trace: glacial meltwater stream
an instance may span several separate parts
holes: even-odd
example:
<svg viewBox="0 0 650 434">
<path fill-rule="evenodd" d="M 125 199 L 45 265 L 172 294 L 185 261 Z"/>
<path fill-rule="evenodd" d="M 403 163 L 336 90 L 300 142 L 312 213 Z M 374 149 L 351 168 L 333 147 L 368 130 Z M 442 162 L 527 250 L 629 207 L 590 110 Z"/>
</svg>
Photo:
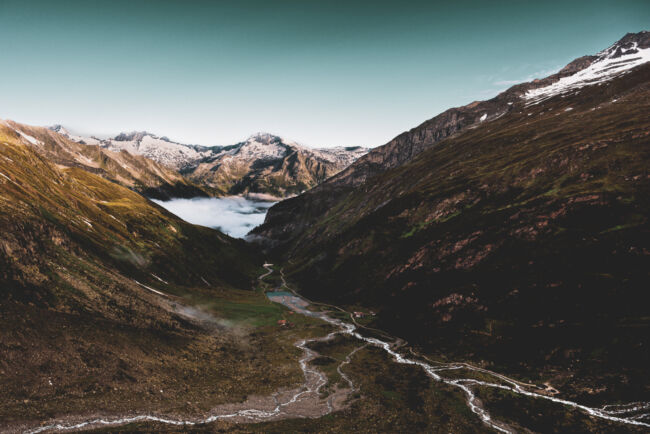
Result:
<svg viewBox="0 0 650 434">
<path fill-rule="evenodd" d="M 357 388 L 342 368 L 349 363 L 356 352 L 368 345 L 381 348 L 398 363 L 420 367 L 431 379 L 462 389 L 468 406 L 487 426 L 499 432 L 510 433 L 515 431 L 505 423 L 494 420 L 476 396 L 474 389 L 480 387 L 499 389 L 536 399 L 548 400 L 583 412 L 591 416 L 613 422 L 650 428 L 650 402 L 640 402 L 616 405 L 606 405 L 600 408 L 594 408 L 538 392 L 549 388 L 520 382 L 500 374 L 464 363 L 423 362 L 417 354 L 408 358 L 397 349 L 395 343 L 363 335 L 360 327 L 354 323 L 332 318 L 324 311 L 313 311 L 306 308 L 310 305 L 315 306 L 319 305 L 300 296 L 288 287 L 281 273 L 282 285 L 274 292 L 267 293 L 268 299 L 282 304 L 297 313 L 321 319 L 337 328 L 325 337 L 302 339 L 294 344 L 304 352 L 299 363 L 304 375 L 304 383 L 296 389 L 278 392 L 267 398 L 258 400 L 254 405 L 248 406 L 247 402 L 230 406 L 222 406 L 214 410 L 206 418 L 176 418 L 147 414 L 108 418 L 92 418 L 53 422 L 24 431 L 30 433 L 53 431 L 76 430 L 105 425 L 121 425 L 135 422 L 148 421 L 174 425 L 194 425 L 208 423 L 223 419 L 239 422 L 261 422 L 296 417 L 320 417 L 344 407 L 347 396 Z M 338 389 L 325 399 L 320 396 L 320 391 L 327 382 L 326 375 L 308 364 L 319 354 L 308 347 L 309 343 L 329 340 L 338 334 L 351 336 L 359 340 L 361 345 L 355 348 L 336 369 L 349 386 L 344 390 Z M 495 381 L 485 381 L 472 378 L 445 378 L 443 372 L 462 369 L 477 372 L 495 379 Z M 272 264 L 264 264 L 267 272 L 260 276 L 260 280 L 273 273 Z M 344 312 L 340 307 L 321 305 Z M 395 338 L 394 342 L 404 342 Z"/>
</svg>

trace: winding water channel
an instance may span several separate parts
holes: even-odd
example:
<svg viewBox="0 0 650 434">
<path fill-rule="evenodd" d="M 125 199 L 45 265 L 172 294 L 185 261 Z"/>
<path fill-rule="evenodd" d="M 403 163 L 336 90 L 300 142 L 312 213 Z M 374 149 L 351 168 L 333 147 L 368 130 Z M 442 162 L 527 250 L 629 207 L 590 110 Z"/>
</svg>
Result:
<svg viewBox="0 0 650 434">
<path fill-rule="evenodd" d="M 99 426 L 127 424 L 137 422 L 148 421 L 174 425 L 194 425 L 208 423 L 223 419 L 239 422 L 261 422 L 296 417 L 320 417 L 344 407 L 348 394 L 358 389 L 342 368 L 349 363 L 356 352 L 369 345 L 381 348 L 398 363 L 420 367 L 432 379 L 461 389 L 465 394 L 467 405 L 487 426 L 499 432 L 512 433 L 513 429 L 506 424 L 492 418 L 475 394 L 475 388 L 481 387 L 499 389 L 536 399 L 544 399 L 576 409 L 594 417 L 618 423 L 650 428 L 650 402 L 639 402 L 617 405 L 606 405 L 600 408 L 592 408 L 578 403 L 535 391 L 549 391 L 548 387 L 526 384 L 497 373 L 465 363 L 446 363 L 422 361 L 423 357 L 411 352 L 412 357 L 403 356 L 399 348 L 404 348 L 404 341 L 382 333 L 388 340 L 362 335 L 362 327 L 354 322 L 354 317 L 350 315 L 352 322 L 347 322 L 328 316 L 327 312 L 307 310 L 308 305 L 319 305 L 300 296 L 288 287 L 281 273 L 282 284 L 277 291 L 267 293 L 268 299 L 281 304 L 298 313 L 320 319 L 334 326 L 336 330 L 323 337 L 306 339 L 296 342 L 295 346 L 303 351 L 303 356 L 298 360 L 306 381 L 296 389 L 279 391 L 249 407 L 247 403 L 239 404 L 243 408 L 232 409 L 217 408 L 206 418 L 177 419 L 149 414 L 110 418 L 92 418 L 75 422 L 57 422 L 26 430 L 25 433 L 38 433 L 48 431 L 58 431 L 77 430 Z M 326 375 L 308 364 L 320 354 L 308 347 L 310 343 L 326 341 L 339 334 L 353 337 L 360 341 L 360 345 L 350 352 L 336 369 L 348 386 L 345 390 L 337 389 L 326 398 L 321 397 L 321 390 L 327 383 Z M 468 378 L 444 378 L 443 373 L 452 370 L 470 370 L 492 377 L 502 383 Z M 274 273 L 272 264 L 263 264 L 267 271 L 259 279 L 264 278 Z M 335 306 L 322 305 L 344 312 L 349 313 Z"/>
</svg>

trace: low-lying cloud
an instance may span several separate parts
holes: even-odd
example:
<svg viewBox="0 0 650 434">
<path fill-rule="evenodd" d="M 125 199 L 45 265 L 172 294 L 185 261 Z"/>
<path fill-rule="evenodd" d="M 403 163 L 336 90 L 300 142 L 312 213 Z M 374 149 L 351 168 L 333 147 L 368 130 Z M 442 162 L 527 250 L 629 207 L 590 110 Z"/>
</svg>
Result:
<svg viewBox="0 0 650 434">
<path fill-rule="evenodd" d="M 218 229 L 233 237 L 242 238 L 253 228 L 263 223 L 267 210 L 276 202 L 254 200 L 237 196 L 232 197 L 212 198 L 174 199 L 168 201 L 152 200 L 184 220 L 191 223 Z"/>
</svg>

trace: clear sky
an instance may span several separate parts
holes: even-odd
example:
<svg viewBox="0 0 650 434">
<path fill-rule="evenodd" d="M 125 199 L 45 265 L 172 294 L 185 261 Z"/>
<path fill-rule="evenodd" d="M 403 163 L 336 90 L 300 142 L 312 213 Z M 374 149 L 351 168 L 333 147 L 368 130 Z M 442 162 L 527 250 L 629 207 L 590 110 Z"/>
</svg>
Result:
<svg viewBox="0 0 650 434">
<path fill-rule="evenodd" d="M 210 145 L 235 143 L 258 131 L 272 132 L 312 146 L 355 145 L 378 146 L 447 108 L 490 97 L 515 82 L 546 75 L 579 56 L 598 52 L 630 32 L 650 29 L 650 0 L 563 1 L 362 1 L 346 0 L 174 1 L 154 0 L 60 1 L 0 0 L 0 118 L 38 125 L 60 123 L 76 132 L 106 135 L 122 131 L 145 130 L 187 143 Z"/>
</svg>

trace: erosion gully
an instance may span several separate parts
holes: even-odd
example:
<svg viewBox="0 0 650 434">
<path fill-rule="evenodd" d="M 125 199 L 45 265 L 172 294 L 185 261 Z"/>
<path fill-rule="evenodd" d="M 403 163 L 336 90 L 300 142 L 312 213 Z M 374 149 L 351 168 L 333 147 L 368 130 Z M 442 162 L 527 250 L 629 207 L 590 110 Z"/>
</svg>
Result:
<svg viewBox="0 0 650 434">
<path fill-rule="evenodd" d="M 23 432 L 33 434 L 50 431 L 70 431 L 103 426 L 113 426 L 146 421 L 179 426 L 188 426 L 211 423 L 220 420 L 229 420 L 235 422 L 262 422 L 297 417 L 320 417 L 345 407 L 351 393 L 359 389 L 343 370 L 357 351 L 369 345 L 383 349 L 397 363 L 418 366 L 433 380 L 458 388 L 464 393 L 468 407 L 477 415 L 486 426 L 500 432 L 511 433 L 516 431 L 505 423 L 493 419 L 476 395 L 474 389 L 480 387 L 499 389 L 536 399 L 548 400 L 583 412 L 593 417 L 624 424 L 650 428 L 650 402 L 638 402 L 603 406 L 599 408 L 590 407 L 554 396 L 558 392 L 548 385 L 542 386 L 521 382 L 501 374 L 465 363 L 447 363 L 431 361 L 409 349 L 410 356 L 403 355 L 406 342 L 379 330 L 367 328 L 356 323 L 353 315 L 339 307 L 310 301 L 287 286 L 283 273 L 280 269 L 281 285 L 278 290 L 285 292 L 267 293 L 270 300 L 283 304 L 297 313 L 320 319 L 334 326 L 336 330 L 323 337 L 302 339 L 294 344 L 304 352 L 299 361 L 304 376 L 304 383 L 295 389 L 278 391 L 268 397 L 258 397 L 242 403 L 220 406 L 214 409 L 209 416 L 202 418 L 178 418 L 147 414 L 110 417 L 100 417 L 52 422 L 28 429 Z M 327 383 L 326 375 L 308 364 L 320 354 L 307 346 L 311 343 L 331 340 L 337 335 L 350 336 L 360 341 L 360 345 L 350 352 L 342 363 L 337 367 L 337 371 L 348 386 L 344 388 L 337 388 L 326 398 L 321 397 L 321 390 Z M 473 371 L 493 378 L 499 382 L 484 381 L 473 378 L 445 378 L 444 371 Z M 306 309 L 308 305 L 317 306 L 346 313 L 353 322 L 347 322 L 328 316 L 327 311 L 314 311 Z M 266 272 L 260 276 L 260 280 L 274 273 L 273 264 L 265 263 Z M 364 329 L 378 333 L 387 340 L 363 335 Z"/>
</svg>

